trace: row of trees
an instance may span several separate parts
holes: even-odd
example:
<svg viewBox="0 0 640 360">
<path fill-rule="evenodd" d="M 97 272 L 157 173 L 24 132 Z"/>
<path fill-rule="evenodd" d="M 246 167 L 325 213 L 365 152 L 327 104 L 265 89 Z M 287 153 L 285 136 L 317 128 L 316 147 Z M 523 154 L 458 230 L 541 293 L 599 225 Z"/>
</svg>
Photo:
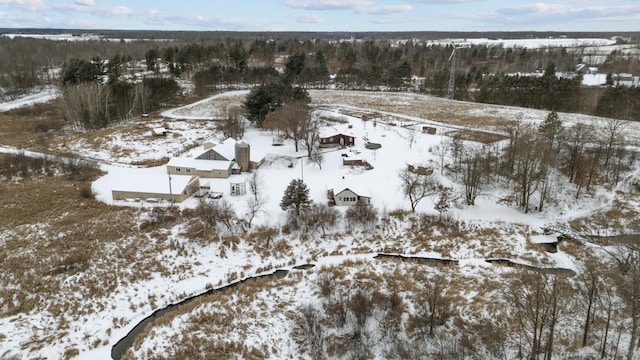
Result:
<svg viewBox="0 0 640 360">
<path fill-rule="evenodd" d="M 409 84 L 410 77 L 415 74 L 425 79 L 420 91 L 443 97 L 447 92 L 450 63 L 447 59 L 452 49 L 447 45 L 429 45 L 411 41 L 393 44 L 387 40 L 375 40 L 332 42 L 315 39 L 293 40 L 269 40 L 248 38 L 243 40 L 228 38 L 209 39 L 194 43 L 181 44 L 156 42 L 107 43 L 102 51 L 87 53 L 87 49 L 95 49 L 97 45 L 90 41 L 85 44 L 50 44 L 44 40 L 26 39 L 0 39 L 0 48 L 13 49 L 7 53 L 25 56 L 25 61 L 0 62 L 0 68 L 6 67 L 6 71 L 0 73 L 0 87 L 22 92 L 51 79 L 49 69 L 65 63 L 61 75 L 63 83 L 79 83 L 101 76 L 108 77 L 112 83 L 126 73 L 133 71 L 134 65 L 144 58 L 147 70 L 157 74 L 165 67 L 173 77 L 193 77 L 197 93 L 203 95 L 223 86 L 277 82 L 324 87 L 329 83 L 329 74 L 337 74 L 333 80 L 337 85 L 346 88 L 380 88 L 404 90 L 414 89 L 415 84 Z M 574 111 L 637 120 L 639 102 L 634 89 L 623 88 L 612 90 L 592 101 L 590 91 L 581 91 L 579 79 L 556 78 L 550 69 L 568 72 L 588 54 L 557 49 L 515 49 L 495 46 L 476 45 L 459 52 L 455 95 L 457 99 L 539 108 L 560 111 Z M 638 60 L 629 59 L 620 54 L 612 53 L 600 70 L 633 72 Z M 62 54 L 34 60 L 28 43 L 39 48 L 49 47 L 57 54 L 57 48 L 70 50 L 66 54 L 79 54 L 83 48 L 85 57 L 61 58 Z M 547 68 L 544 77 L 504 75 L 509 73 L 538 71 Z M 286 57 L 286 66 L 282 75 L 274 68 L 277 57 Z M 618 106 L 615 99 L 625 99 Z M 23 64 L 20 69 L 11 64 Z"/>
<path fill-rule="evenodd" d="M 59 110 L 66 121 L 81 129 L 98 129 L 173 104 L 181 93 L 179 85 L 173 78 L 152 76 L 143 78 L 140 82 L 133 82 L 126 80 L 124 76 L 127 58 L 118 55 L 107 61 L 96 58 L 92 60 L 71 59 L 62 66 L 61 77 L 63 95 L 59 102 Z"/>
<path fill-rule="evenodd" d="M 347 285 L 329 269 L 318 274 L 317 291 L 318 301 L 301 306 L 291 316 L 293 327 L 291 335 L 302 351 L 325 358 L 337 357 L 366 358 L 381 355 L 388 358 L 416 359 L 425 358 L 455 359 L 459 358 L 544 359 L 578 356 L 633 359 L 638 342 L 639 310 L 637 304 L 640 293 L 640 248 L 624 246 L 609 254 L 593 249 L 587 251 L 601 254 L 586 256 L 583 274 L 572 277 L 549 270 L 514 269 L 490 296 L 491 303 L 484 303 L 479 307 L 459 301 L 456 269 L 440 268 L 435 271 L 414 270 L 411 274 L 411 289 L 404 288 L 408 283 L 388 278 L 374 286 Z M 485 310 L 490 308 L 491 317 L 486 317 Z"/>
<path fill-rule="evenodd" d="M 481 195 L 494 184 L 504 183 L 513 190 L 513 197 L 508 197 L 501 200 L 516 205 L 525 212 L 533 210 L 542 211 L 548 202 L 559 196 L 568 196 L 564 184 L 572 184 L 571 190 L 576 199 L 591 191 L 595 185 L 605 184 L 614 188 L 620 180 L 623 173 L 632 167 L 635 157 L 633 153 L 628 152 L 625 134 L 625 121 L 613 119 L 603 120 L 597 124 L 580 123 L 565 127 L 557 112 L 550 112 L 543 123 L 535 127 L 520 121 L 510 122 L 503 125 L 503 132 L 508 135 L 508 142 L 505 148 L 499 148 L 493 143 L 479 145 L 471 143 L 465 144 L 459 136 L 455 135 L 448 141 L 431 149 L 441 160 L 440 171 L 461 182 L 464 187 L 463 197 L 467 205 L 474 205 L 476 198 Z M 444 160 L 447 154 L 453 161 L 445 165 Z"/>
<path fill-rule="evenodd" d="M 580 98 L 581 76 L 572 79 L 556 76 L 554 63 L 550 63 L 543 76 L 533 76 L 507 75 L 487 76 L 479 83 L 478 92 L 474 97 L 476 101 L 486 103 L 509 105 L 568 112 L 580 111 Z"/>
</svg>

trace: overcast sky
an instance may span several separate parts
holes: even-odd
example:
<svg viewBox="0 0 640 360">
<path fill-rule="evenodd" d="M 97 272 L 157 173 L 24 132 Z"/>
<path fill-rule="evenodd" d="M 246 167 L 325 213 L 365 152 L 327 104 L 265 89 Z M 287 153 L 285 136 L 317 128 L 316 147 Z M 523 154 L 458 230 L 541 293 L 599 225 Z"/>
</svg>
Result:
<svg viewBox="0 0 640 360">
<path fill-rule="evenodd" d="M 141 29 L 170 30 L 261 31 L 509 31 L 640 31 L 640 0 L 570 0 L 550 2 L 538 2 L 526 0 L 499 1 L 491 0 L 170 0 L 0 0 L 0 27 L 23 28 Z"/>
</svg>

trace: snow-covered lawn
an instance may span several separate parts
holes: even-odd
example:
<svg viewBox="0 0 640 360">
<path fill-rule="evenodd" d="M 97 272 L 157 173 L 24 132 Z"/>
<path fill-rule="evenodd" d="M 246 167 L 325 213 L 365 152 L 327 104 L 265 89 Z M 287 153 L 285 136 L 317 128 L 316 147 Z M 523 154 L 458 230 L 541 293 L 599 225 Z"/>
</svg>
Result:
<svg viewBox="0 0 640 360">
<path fill-rule="evenodd" d="M 546 212 L 525 214 L 497 201 L 507 194 L 499 187 L 489 187 L 471 208 L 456 200 L 450 216 L 461 223 L 463 235 L 450 236 L 446 233 L 430 233 L 427 240 L 418 240 L 419 217 L 390 215 L 397 210 L 409 210 L 409 203 L 400 190 L 398 173 L 410 164 L 433 167 L 440 182 L 452 186 L 458 194 L 461 186 L 458 181 L 438 175 L 439 161 L 432 149 L 447 140 L 449 132 L 464 129 L 498 132 L 500 120 L 519 120 L 536 123 L 542 121 L 548 113 L 541 111 L 452 102 L 420 95 L 359 92 L 310 91 L 311 96 L 323 119 L 334 120 L 326 126 L 356 134 L 356 146 L 344 149 L 326 149 L 322 166 L 307 162 L 304 151 L 296 152 L 290 139 L 281 146 L 272 146 L 273 133 L 250 127 L 243 138 L 255 153 L 265 154 L 267 160 L 257 171 L 263 182 L 267 203 L 253 224 L 280 228 L 287 214 L 278 207 L 284 191 L 292 179 L 303 178 L 315 203 L 327 203 L 327 190 L 355 184 L 369 193 L 383 220 L 376 228 L 347 231 L 342 224 L 325 239 L 318 234 L 305 238 L 278 234 L 271 249 L 255 250 L 263 245 L 235 233 L 240 238 L 205 244 L 189 241 L 185 225 L 143 234 L 142 238 L 158 249 L 155 258 L 167 270 L 115 289 L 109 296 L 99 300 L 91 314 L 66 318 L 65 326 L 58 326 L 56 317 L 47 311 L 22 314 L 0 319 L 0 354 L 11 356 L 58 358 L 71 347 L 81 359 L 109 359 L 111 347 L 152 311 L 206 290 L 279 268 L 292 270 L 289 280 L 272 295 L 268 289 L 259 289 L 252 301 L 244 303 L 252 321 L 263 324 L 247 340 L 251 344 L 271 346 L 272 359 L 297 356 L 288 336 L 291 326 L 284 313 L 312 300 L 315 290 L 315 277 L 320 268 L 355 260 L 362 261 L 382 275 L 393 267 L 372 257 L 381 252 L 460 260 L 458 267 L 461 276 L 476 278 L 499 276 L 505 269 L 484 263 L 484 258 L 506 258 L 522 263 L 579 271 L 573 254 L 561 250 L 554 254 L 538 250 L 534 244 L 546 242 L 541 230 L 548 225 L 562 225 L 578 216 L 600 213 L 612 204 L 617 195 L 601 190 L 576 202 L 570 188 L 562 188 Z M 219 142 L 223 140 L 213 131 L 213 121 L 229 104 L 242 102 L 246 91 L 218 95 L 191 105 L 162 112 L 162 118 L 151 120 L 136 132 L 114 130 L 100 141 L 90 144 L 85 140 L 67 143 L 69 150 L 101 161 L 107 174 L 94 182 L 92 187 L 97 199 L 110 205 L 139 207 L 140 218 L 153 203 L 113 201 L 111 191 L 116 183 L 133 182 L 153 176 L 166 179 L 165 166 L 147 167 L 132 166 L 147 160 L 159 160 L 207 141 Z M 136 357 L 145 358 L 148 352 L 172 347 L 166 339 L 174 339 L 190 325 L 187 314 L 154 329 L 136 352 Z M 228 184 L 248 178 L 246 173 L 225 179 L 204 179 L 230 203 L 239 217 L 246 217 L 248 196 L 231 196 Z M 417 212 L 437 215 L 434 205 L 437 199 L 433 196 L 420 201 Z M 362 158 L 373 166 L 371 170 L 343 165 L 343 159 Z M 167 137 L 152 137 L 149 130 L 160 125 L 170 130 Z M 291 266 L 314 262 L 316 267 L 306 273 L 293 271 Z M 596 119 L 580 115 L 560 114 L 569 123 Z M 363 136 L 382 144 L 380 149 L 372 150 L 364 148 Z M 639 124 L 629 124 L 629 134 L 634 140 L 640 136 Z M 183 209 L 194 208 L 198 201 L 192 198 L 178 205 Z M 114 268 L 117 283 L 117 271 L 136 271 L 136 262 L 123 269 Z M 436 127 L 434 136 L 422 132 L 422 125 Z M 83 303 L 82 294 L 63 294 L 78 302 Z M 463 295 L 472 299 L 478 288 L 473 288 Z M 284 305 L 281 309 L 267 299 L 274 299 Z M 114 247 L 113 252 L 127 251 L 126 247 Z M 211 312 L 218 302 L 201 310 Z M 230 295 L 229 303 L 239 301 L 237 296 Z M 632 198 L 626 200 L 637 205 L 640 199 Z M 52 336 L 56 341 L 46 342 L 46 336 Z M 237 340 L 241 335 L 234 333 L 230 337 Z M 456 106 L 452 114 L 447 105 Z"/>
</svg>

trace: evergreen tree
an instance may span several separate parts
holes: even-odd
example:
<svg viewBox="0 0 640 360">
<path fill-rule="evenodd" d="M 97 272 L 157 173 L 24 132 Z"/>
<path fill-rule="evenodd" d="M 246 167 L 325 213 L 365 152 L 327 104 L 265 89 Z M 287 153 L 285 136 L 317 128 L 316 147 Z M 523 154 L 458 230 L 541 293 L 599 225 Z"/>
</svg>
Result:
<svg viewBox="0 0 640 360">
<path fill-rule="evenodd" d="M 287 187 L 280 203 L 281 210 L 289 211 L 293 210 L 297 217 L 300 215 L 300 211 L 305 208 L 309 207 L 312 201 L 309 197 L 309 190 L 305 183 L 300 179 L 293 179 Z"/>
<path fill-rule="evenodd" d="M 550 149 L 555 145 L 555 141 L 557 138 L 562 128 L 562 122 L 558 115 L 557 111 L 551 111 L 547 116 L 543 122 L 538 128 L 539 133 L 545 138 L 546 138 Z"/>
<path fill-rule="evenodd" d="M 79 59 L 72 59 L 62 65 L 61 78 L 63 84 L 77 84 L 94 82 L 98 82 L 99 78 L 102 74 L 101 68 L 103 63 L 97 63 L 90 61 Z"/>
<path fill-rule="evenodd" d="M 247 96 L 243 105 L 246 109 L 248 119 L 258 127 L 262 127 L 262 124 L 267 114 L 279 107 L 284 103 L 293 100 L 301 100 L 309 103 L 310 99 L 307 91 L 299 87 L 293 88 L 291 85 L 280 82 L 270 82 L 272 83 L 263 84 L 256 88 L 253 88 Z"/>
<path fill-rule="evenodd" d="M 290 56 L 287 60 L 285 65 L 285 69 L 284 78 L 287 83 L 296 83 L 298 77 L 302 71 L 305 67 L 305 61 L 306 57 L 304 53 L 298 53 Z"/>
</svg>

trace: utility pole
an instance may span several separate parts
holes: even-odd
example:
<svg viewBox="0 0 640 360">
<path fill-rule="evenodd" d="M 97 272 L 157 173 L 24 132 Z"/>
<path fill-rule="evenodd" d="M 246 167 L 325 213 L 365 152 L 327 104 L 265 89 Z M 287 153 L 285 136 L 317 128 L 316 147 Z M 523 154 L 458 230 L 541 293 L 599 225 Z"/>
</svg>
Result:
<svg viewBox="0 0 640 360">
<path fill-rule="evenodd" d="M 168 176 L 169 180 L 169 186 L 170 198 L 170 202 L 173 203 L 174 201 L 174 199 L 172 193 L 171 175 L 169 172 Z"/>
<path fill-rule="evenodd" d="M 303 157 L 300 157 L 301 169 L 301 179 L 303 182 L 304 178 L 303 163 Z"/>
<path fill-rule="evenodd" d="M 466 43 L 452 43 L 453 49 L 448 61 L 451 61 L 451 67 L 450 74 L 448 91 L 447 98 L 453 100 L 454 98 L 455 85 L 455 81 L 456 61 L 457 61 L 456 54 L 457 49 L 470 48 L 470 44 Z"/>
</svg>

